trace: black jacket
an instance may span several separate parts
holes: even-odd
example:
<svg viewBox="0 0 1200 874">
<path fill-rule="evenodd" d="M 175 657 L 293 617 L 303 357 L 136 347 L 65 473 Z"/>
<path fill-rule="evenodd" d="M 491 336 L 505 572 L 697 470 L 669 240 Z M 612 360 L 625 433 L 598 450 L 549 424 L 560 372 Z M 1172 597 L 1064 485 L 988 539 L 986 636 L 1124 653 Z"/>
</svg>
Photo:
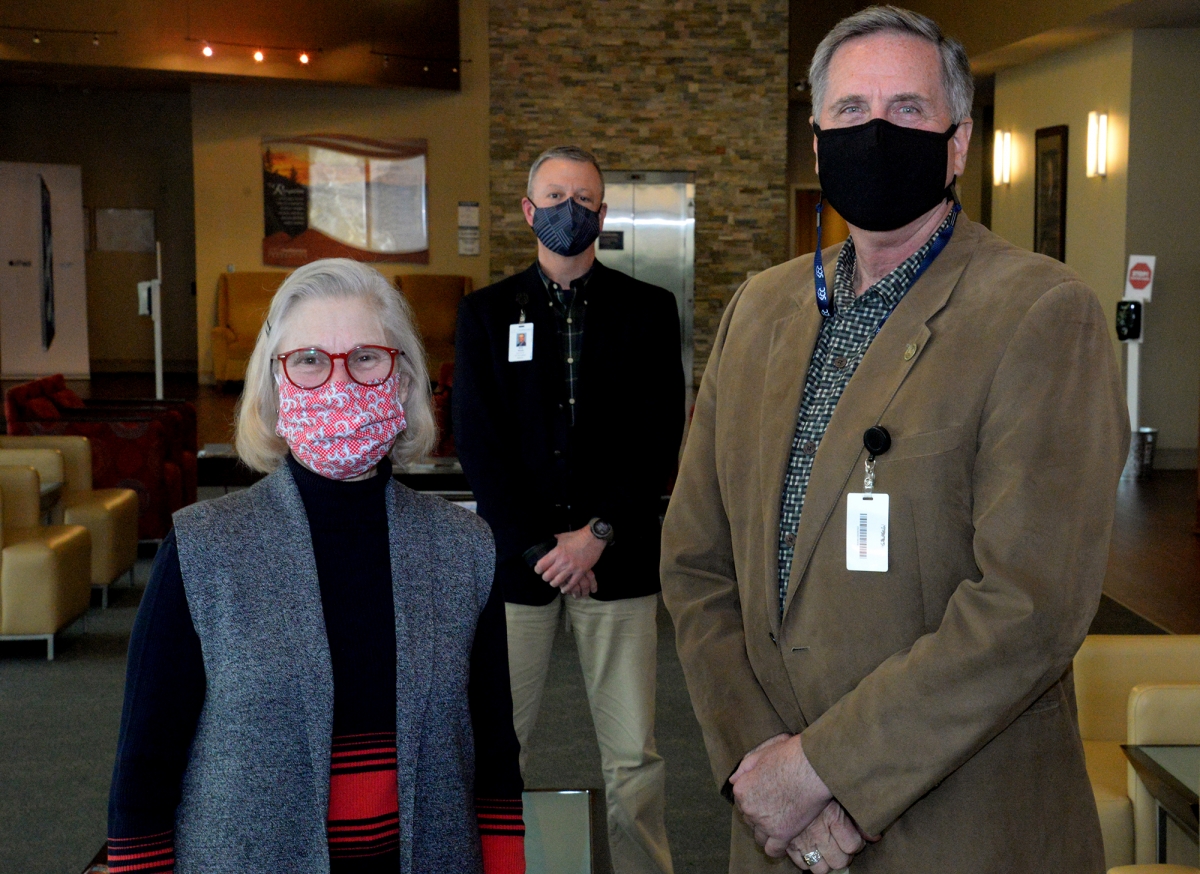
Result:
<svg viewBox="0 0 1200 874">
<path fill-rule="evenodd" d="M 536 266 L 468 296 L 459 307 L 453 398 L 453 426 L 459 458 L 477 500 L 479 514 L 492 526 L 497 546 L 497 580 L 507 602 L 539 605 L 551 602 L 558 592 L 529 569 L 521 556 L 526 549 L 600 517 L 613 525 L 615 538 L 593 569 L 599 586 L 594 598 L 611 601 L 659 592 L 660 501 L 675 470 L 684 421 L 684 383 L 676 302 L 671 293 L 598 264 L 582 295 L 586 305 L 576 398 L 576 425 L 570 426 L 564 361 L 555 316 Z M 524 293 L 526 318 L 533 323 L 533 361 L 508 362 L 509 326 L 520 319 L 519 294 Z"/>
</svg>

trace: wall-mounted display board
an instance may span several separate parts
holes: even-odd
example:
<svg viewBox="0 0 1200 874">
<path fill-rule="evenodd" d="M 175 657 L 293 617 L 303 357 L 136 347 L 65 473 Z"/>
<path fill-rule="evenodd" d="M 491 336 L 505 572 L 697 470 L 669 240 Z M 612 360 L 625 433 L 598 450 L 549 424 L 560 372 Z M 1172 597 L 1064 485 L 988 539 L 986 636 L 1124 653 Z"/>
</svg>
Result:
<svg viewBox="0 0 1200 874">
<path fill-rule="evenodd" d="M 81 172 L 78 166 L 0 162 L 0 203 L 5 204 L 0 216 L 0 378 L 23 379 L 62 372 L 68 378 L 90 377 Z"/>
<path fill-rule="evenodd" d="M 383 141 L 344 135 L 314 134 L 289 137 L 264 137 L 262 143 L 264 218 L 263 260 L 265 265 L 298 266 L 326 257 L 347 257 L 362 261 L 429 263 L 426 176 L 427 140 Z"/>
</svg>

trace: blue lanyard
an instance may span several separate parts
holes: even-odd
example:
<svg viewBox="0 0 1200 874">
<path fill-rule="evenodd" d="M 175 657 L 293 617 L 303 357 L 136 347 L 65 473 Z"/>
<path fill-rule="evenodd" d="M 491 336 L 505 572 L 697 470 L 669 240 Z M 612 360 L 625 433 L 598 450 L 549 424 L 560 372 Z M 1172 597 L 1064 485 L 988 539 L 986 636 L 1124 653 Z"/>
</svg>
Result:
<svg viewBox="0 0 1200 874">
<path fill-rule="evenodd" d="M 817 232 L 816 251 L 814 255 L 814 276 L 816 301 L 823 318 L 829 318 L 836 314 L 836 304 L 829 295 L 821 251 L 822 233 L 821 221 L 822 201 L 816 205 L 817 219 Z M 954 230 L 955 222 L 951 222 L 939 231 L 929 251 L 918 267 L 909 285 L 910 288 L 920 277 L 946 246 Z M 875 335 L 879 332 L 891 311 L 876 326 Z M 952 212 L 956 214 L 961 210 L 961 206 L 955 202 Z"/>
</svg>

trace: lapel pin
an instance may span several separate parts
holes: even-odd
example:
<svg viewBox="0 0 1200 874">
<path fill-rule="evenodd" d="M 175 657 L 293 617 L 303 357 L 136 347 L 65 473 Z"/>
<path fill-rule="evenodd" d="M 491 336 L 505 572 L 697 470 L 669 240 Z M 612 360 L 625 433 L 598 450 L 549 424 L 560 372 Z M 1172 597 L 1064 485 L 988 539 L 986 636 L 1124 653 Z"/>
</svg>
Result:
<svg viewBox="0 0 1200 874">
<path fill-rule="evenodd" d="M 905 361 L 911 360 L 916 354 L 918 347 L 916 343 L 909 343 L 905 349 L 903 357 Z"/>
</svg>

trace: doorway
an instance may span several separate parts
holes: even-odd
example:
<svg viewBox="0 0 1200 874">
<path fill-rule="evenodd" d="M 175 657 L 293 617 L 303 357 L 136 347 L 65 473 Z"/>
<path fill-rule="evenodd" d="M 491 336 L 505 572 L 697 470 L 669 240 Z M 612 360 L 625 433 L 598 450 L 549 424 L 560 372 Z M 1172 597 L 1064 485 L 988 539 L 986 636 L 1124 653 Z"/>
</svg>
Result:
<svg viewBox="0 0 1200 874">
<path fill-rule="evenodd" d="M 815 251 L 817 242 L 816 205 L 822 199 L 819 187 L 797 185 L 792 188 L 792 232 L 790 241 L 791 257 L 798 257 Z M 822 208 L 822 248 L 843 242 L 849 237 L 849 229 L 847 223 L 827 201 Z"/>
</svg>

